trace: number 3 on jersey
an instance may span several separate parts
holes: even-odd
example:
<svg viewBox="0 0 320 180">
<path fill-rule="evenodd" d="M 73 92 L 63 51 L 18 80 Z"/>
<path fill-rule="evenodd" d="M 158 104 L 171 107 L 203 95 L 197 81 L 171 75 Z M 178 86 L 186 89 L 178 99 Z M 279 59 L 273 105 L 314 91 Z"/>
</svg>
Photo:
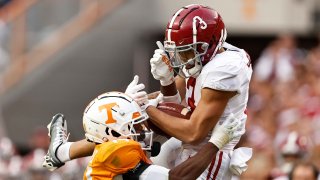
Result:
<svg viewBox="0 0 320 180">
<path fill-rule="evenodd" d="M 191 112 L 193 112 L 196 106 L 195 105 L 194 93 L 196 81 L 196 79 L 192 77 L 190 77 L 187 81 L 187 95 L 186 93 L 187 97 L 187 101 L 189 108 L 190 106 Z"/>
</svg>

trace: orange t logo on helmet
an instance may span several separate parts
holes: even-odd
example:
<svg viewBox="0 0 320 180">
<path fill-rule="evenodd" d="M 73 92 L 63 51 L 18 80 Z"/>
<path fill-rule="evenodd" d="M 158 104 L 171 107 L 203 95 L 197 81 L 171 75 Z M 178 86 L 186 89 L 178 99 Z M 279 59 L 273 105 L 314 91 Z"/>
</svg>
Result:
<svg viewBox="0 0 320 180">
<path fill-rule="evenodd" d="M 99 110 L 100 112 L 105 109 L 107 113 L 108 119 L 104 122 L 107 124 L 114 123 L 117 121 L 113 119 L 112 112 L 112 107 L 116 106 L 118 104 L 114 103 L 109 103 L 111 104 L 107 104 L 99 106 Z"/>
</svg>

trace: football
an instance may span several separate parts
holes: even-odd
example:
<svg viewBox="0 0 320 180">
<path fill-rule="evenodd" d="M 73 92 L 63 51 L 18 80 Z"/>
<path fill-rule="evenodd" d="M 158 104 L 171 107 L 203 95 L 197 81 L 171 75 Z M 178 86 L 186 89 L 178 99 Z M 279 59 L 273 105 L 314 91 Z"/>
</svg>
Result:
<svg viewBox="0 0 320 180">
<path fill-rule="evenodd" d="M 170 102 L 164 102 L 158 104 L 157 109 L 172 116 L 181 118 L 185 119 L 189 119 L 191 115 L 191 111 L 183 105 Z M 167 134 L 159 128 L 149 119 L 148 121 L 147 119 L 147 126 L 157 134 L 170 138 L 171 136 Z"/>
</svg>

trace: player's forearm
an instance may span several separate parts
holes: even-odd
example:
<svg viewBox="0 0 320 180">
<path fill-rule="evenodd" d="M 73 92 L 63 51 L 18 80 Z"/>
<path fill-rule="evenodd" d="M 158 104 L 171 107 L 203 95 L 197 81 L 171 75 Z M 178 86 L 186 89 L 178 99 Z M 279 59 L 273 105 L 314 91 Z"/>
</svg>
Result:
<svg viewBox="0 0 320 180">
<path fill-rule="evenodd" d="M 149 106 L 146 110 L 152 122 L 162 130 L 168 134 L 184 142 L 189 143 L 193 143 L 195 139 L 195 135 L 196 137 L 198 135 L 197 130 L 194 126 L 190 120 L 188 120 L 172 116 L 165 113 L 159 110 L 152 106 Z"/>
<path fill-rule="evenodd" d="M 86 139 L 80 141 L 74 142 L 73 142 L 70 148 L 69 155 L 70 155 L 70 159 L 75 159 L 88 156 L 91 156 L 94 150 L 95 146 L 95 144 L 87 141 L 88 140 L 84 140 Z"/>
<path fill-rule="evenodd" d="M 207 143 L 201 148 L 199 152 L 179 165 L 169 171 L 169 179 L 172 180 L 194 180 L 200 176 L 202 174 L 212 161 L 219 150 L 216 146 L 211 143 Z"/>
<path fill-rule="evenodd" d="M 160 89 L 161 93 L 165 96 L 173 96 L 177 94 L 177 90 L 175 82 L 173 82 L 173 83 L 167 86 L 161 86 Z"/>
<path fill-rule="evenodd" d="M 185 86 L 185 79 L 179 76 L 176 76 L 175 79 L 175 81 L 171 84 L 167 86 L 161 86 L 161 93 L 165 96 L 171 96 L 176 95 L 176 94 L 178 91 L 182 100 L 183 98 L 184 100 L 186 91 Z"/>
</svg>

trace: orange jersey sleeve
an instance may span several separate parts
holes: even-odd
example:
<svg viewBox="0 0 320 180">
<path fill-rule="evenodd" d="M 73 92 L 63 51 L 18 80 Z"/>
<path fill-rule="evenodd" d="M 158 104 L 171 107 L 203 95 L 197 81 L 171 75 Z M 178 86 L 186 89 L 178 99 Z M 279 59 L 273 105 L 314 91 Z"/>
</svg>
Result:
<svg viewBox="0 0 320 180">
<path fill-rule="evenodd" d="M 111 180 L 114 176 L 125 173 L 129 170 L 133 169 L 141 160 L 150 164 L 150 160 L 146 156 L 139 143 L 135 141 L 126 139 L 120 139 L 116 140 L 107 142 L 97 145 L 93 154 L 92 159 L 89 163 L 84 173 L 84 180 L 90 179 L 95 180 L 106 180 L 110 179 Z"/>
</svg>

